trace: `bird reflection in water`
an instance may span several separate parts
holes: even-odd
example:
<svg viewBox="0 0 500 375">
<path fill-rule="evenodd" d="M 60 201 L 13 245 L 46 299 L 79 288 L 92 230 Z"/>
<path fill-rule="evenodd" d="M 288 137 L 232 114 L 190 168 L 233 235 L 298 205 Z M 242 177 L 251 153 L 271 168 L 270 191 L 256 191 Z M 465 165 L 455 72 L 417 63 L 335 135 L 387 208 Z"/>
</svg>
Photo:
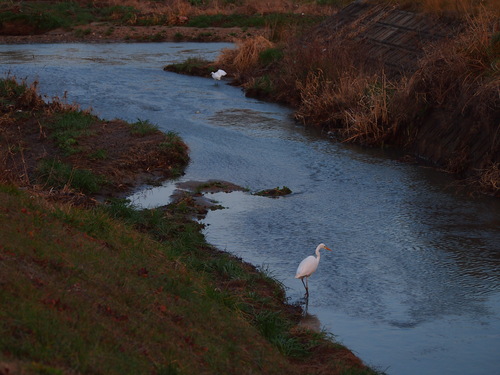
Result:
<svg viewBox="0 0 500 375">
<path fill-rule="evenodd" d="M 310 314 L 306 312 L 303 317 L 300 321 L 298 325 L 302 327 L 306 328 L 315 332 L 321 332 L 321 323 L 319 319 L 318 319 L 316 315 Z"/>
</svg>

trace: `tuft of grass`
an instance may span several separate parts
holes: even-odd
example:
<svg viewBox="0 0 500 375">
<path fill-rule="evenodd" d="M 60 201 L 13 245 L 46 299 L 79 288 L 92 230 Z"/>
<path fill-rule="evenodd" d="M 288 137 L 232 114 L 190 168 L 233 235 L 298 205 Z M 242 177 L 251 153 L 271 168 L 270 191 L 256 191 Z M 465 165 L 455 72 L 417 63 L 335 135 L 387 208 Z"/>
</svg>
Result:
<svg viewBox="0 0 500 375">
<path fill-rule="evenodd" d="M 158 126 L 154 124 L 153 124 L 148 120 L 144 120 L 138 119 L 135 123 L 131 123 L 130 125 L 132 133 L 139 136 L 144 136 L 158 131 Z"/>
<path fill-rule="evenodd" d="M 246 278 L 246 273 L 240 263 L 236 262 L 231 256 L 221 256 L 203 264 L 203 268 L 209 270 L 218 274 L 222 277 L 228 280 L 242 280 Z"/>
<path fill-rule="evenodd" d="M 256 326 L 265 338 L 278 348 L 280 352 L 288 357 L 297 358 L 301 358 L 305 357 L 309 354 L 309 350 L 305 345 L 301 343 L 299 339 L 289 334 L 290 326 L 290 321 L 284 318 L 279 312 L 269 311 L 265 311 L 258 314 L 254 317 Z"/>
<path fill-rule="evenodd" d="M 24 80 L 20 82 L 14 77 L 8 75 L 5 79 L 0 79 L 0 103 L 7 108 L 17 107 L 17 109 L 22 109 L 26 108 L 35 109 L 40 109 L 46 104 L 40 96 L 37 93 L 38 82 L 36 81 L 29 85 Z"/>
<path fill-rule="evenodd" d="M 172 71 L 178 73 L 191 75 L 204 76 L 209 76 L 211 71 L 215 70 L 213 63 L 205 59 L 198 57 L 191 57 L 184 61 L 184 62 L 168 65 L 163 68 L 166 71 Z"/>
<path fill-rule="evenodd" d="M 78 145 L 78 138 L 90 134 L 90 128 L 93 123 L 97 121 L 97 118 L 93 115 L 86 111 L 64 111 L 59 113 L 55 113 L 51 120 L 46 122 L 46 127 L 51 130 L 51 136 L 64 154 L 71 155 L 80 152 Z"/>
<path fill-rule="evenodd" d="M 74 33 L 76 37 L 81 38 L 82 38 L 91 34 L 92 32 L 93 31 L 89 28 L 78 28 L 80 29 L 76 29 Z"/>
<path fill-rule="evenodd" d="M 90 154 L 89 153 L 89 158 L 95 160 L 104 160 L 108 158 L 108 154 L 107 150 L 103 149 L 99 149 L 97 150 L 96 150 Z"/>
<path fill-rule="evenodd" d="M 183 40 L 185 36 L 183 36 L 185 35 L 179 32 L 176 32 L 174 35 L 174 41 L 177 41 L 178 42 Z"/>
<path fill-rule="evenodd" d="M 97 193 L 106 183 L 106 179 L 103 177 L 95 174 L 88 170 L 82 169 L 74 169 L 71 165 L 52 159 L 42 159 L 39 163 L 37 170 L 37 179 L 38 183 L 48 187 L 62 188 L 69 187 L 76 189 L 84 193 L 91 194 Z"/>
<path fill-rule="evenodd" d="M 284 53 L 282 49 L 280 48 L 269 48 L 259 53 L 259 61 L 262 65 L 267 66 L 271 64 L 275 63 L 279 61 L 284 57 Z"/>
<path fill-rule="evenodd" d="M 183 168 L 190 160 L 187 146 L 183 141 L 181 137 L 175 132 L 170 131 L 165 134 L 164 141 L 159 144 L 158 147 L 160 151 L 164 156 L 167 161 L 171 161 L 171 165 L 178 165 L 178 170 L 172 170 L 172 176 L 178 176 L 182 174 Z"/>
<path fill-rule="evenodd" d="M 237 43 L 237 49 L 225 49 L 216 61 L 216 65 L 230 67 L 232 72 L 236 72 L 240 79 L 244 79 L 247 76 L 254 76 L 254 72 L 261 69 L 259 62 L 261 53 L 270 49 L 275 48 L 275 44 L 262 36 L 256 36 L 258 37 L 249 38 L 241 42 Z"/>
</svg>

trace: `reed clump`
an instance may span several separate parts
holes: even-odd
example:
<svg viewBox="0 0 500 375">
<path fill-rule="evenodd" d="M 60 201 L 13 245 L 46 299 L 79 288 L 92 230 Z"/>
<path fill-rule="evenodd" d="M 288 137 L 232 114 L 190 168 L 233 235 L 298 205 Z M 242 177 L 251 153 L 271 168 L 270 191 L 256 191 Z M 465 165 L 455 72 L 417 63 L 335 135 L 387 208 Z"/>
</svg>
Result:
<svg viewBox="0 0 500 375">
<path fill-rule="evenodd" d="M 259 57 L 261 53 L 267 49 L 274 47 L 274 44 L 266 38 L 262 36 L 257 36 L 239 42 L 236 49 L 224 49 L 216 62 L 217 66 L 229 67 L 238 81 L 251 80 L 251 77 L 259 67 Z"/>
<path fill-rule="evenodd" d="M 418 70 L 411 76 L 407 92 L 410 97 L 427 105 L 431 104 L 435 107 L 453 109 L 462 113 L 470 112 L 475 116 L 485 117 L 492 114 L 489 108 L 499 108 L 500 68 L 500 31 L 495 31 L 495 25 L 499 21 L 491 14 L 483 13 L 477 17 L 470 18 L 465 30 L 454 39 L 445 41 L 428 49 L 424 58 L 420 60 Z"/>
</svg>

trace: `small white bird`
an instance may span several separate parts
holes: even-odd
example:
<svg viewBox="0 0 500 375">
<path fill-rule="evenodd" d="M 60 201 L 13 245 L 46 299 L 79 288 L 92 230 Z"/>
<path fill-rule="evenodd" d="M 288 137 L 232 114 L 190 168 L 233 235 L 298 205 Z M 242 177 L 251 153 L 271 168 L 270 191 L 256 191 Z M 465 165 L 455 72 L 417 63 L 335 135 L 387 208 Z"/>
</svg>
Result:
<svg viewBox="0 0 500 375">
<path fill-rule="evenodd" d="M 221 80 L 221 78 L 227 74 L 224 70 L 220 69 L 219 70 L 215 72 L 211 72 L 211 75 L 212 77 L 216 82 Z"/>
<path fill-rule="evenodd" d="M 316 270 L 319 264 L 320 258 L 320 250 L 325 249 L 331 251 L 333 251 L 324 244 L 322 243 L 317 246 L 315 253 L 316 253 L 316 257 L 312 255 L 307 257 L 303 260 L 302 260 L 297 269 L 295 277 L 296 278 L 301 280 L 306 290 L 306 297 L 310 296 L 309 295 L 308 288 L 308 279 Z M 304 283 L 304 278 L 306 278 L 306 283 Z"/>
</svg>

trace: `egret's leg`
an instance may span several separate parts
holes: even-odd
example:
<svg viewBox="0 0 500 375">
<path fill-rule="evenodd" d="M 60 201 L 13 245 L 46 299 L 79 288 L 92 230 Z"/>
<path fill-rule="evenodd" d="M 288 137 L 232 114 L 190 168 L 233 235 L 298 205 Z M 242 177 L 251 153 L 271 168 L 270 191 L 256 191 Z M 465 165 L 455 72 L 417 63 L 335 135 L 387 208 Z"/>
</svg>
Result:
<svg viewBox="0 0 500 375">
<path fill-rule="evenodd" d="M 306 277 L 306 296 L 308 297 L 309 296 L 308 285 L 308 277 Z"/>
<path fill-rule="evenodd" d="M 304 287 L 306 290 L 307 292 L 307 287 L 305 283 L 304 282 L 304 278 L 301 278 L 302 284 L 303 282 Z"/>
</svg>

